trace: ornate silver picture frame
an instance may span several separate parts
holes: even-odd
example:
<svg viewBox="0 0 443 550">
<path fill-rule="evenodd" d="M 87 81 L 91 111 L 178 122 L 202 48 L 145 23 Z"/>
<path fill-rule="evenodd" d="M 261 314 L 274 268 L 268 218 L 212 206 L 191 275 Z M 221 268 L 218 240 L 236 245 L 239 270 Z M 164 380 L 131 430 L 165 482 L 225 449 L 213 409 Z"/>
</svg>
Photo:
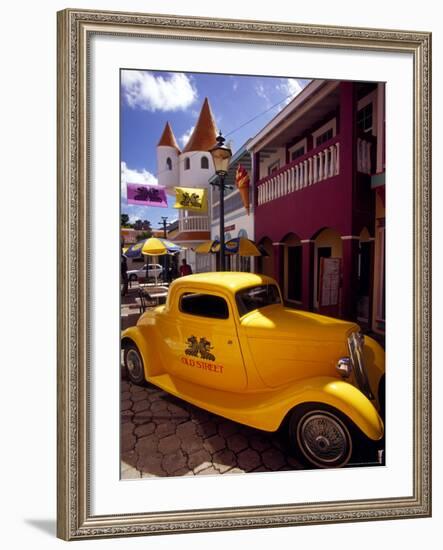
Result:
<svg viewBox="0 0 443 550">
<path fill-rule="evenodd" d="M 93 11 L 69 9 L 58 13 L 58 309 L 58 537 L 67 540 L 91 538 L 240 529 L 422 517 L 431 516 L 431 222 L 431 34 L 424 32 L 335 27 L 269 22 Z M 260 46 L 318 48 L 324 50 L 345 50 L 357 53 L 372 52 L 409 54 L 413 61 L 413 144 L 412 235 L 407 245 L 412 249 L 413 293 L 404 299 L 412 308 L 412 383 L 413 389 L 411 494 L 405 496 L 275 504 L 149 511 L 139 510 L 133 513 L 94 514 L 92 510 L 90 441 L 93 436 L 91 422 L 91 352 L 94 317 L 91 313 L 91 229 L 94 213 L 91 207 L 91 130 L 90 81 L 91 69 L 90 53 L 92 39 L 96 35 L 141 40 L 149 38 L 156 40 L 173 39 L 198 42 L 203 47 L 213 44 L 243 44 Z M 118 118 L 118 108 L 110 115 Z M 115 448 L 115 461 L 120 452 Z"/>
</svg>

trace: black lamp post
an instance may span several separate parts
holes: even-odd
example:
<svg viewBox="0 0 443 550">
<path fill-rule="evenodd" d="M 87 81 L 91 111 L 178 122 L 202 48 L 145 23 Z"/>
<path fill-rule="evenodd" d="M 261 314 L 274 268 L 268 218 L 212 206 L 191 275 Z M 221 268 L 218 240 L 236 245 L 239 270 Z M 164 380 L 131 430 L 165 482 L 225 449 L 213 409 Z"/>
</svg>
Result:
<svg viewBox="0 0 443 550">
<path fill-rule="evenodd" d="M 232 152 L 230 148 L 224 145 L 225 139 L 220 131 L 219 135 L 217 138 L 217 143 L 210 151 L 215 167 L 215 172 L 218 177 L 216 181 L 210 184 L 219 187 L 219 206 L 220 228 L 220 271 L 225 271 L 225 253 L 224 220 L 224 190 L 233 188 L 230 186 L 225 184 L 225 178 L 228 173 L 229 162 L 232 156 Z"/>
<path fill-rule="evenodd" d="M 167 254 L 164 261 L 164 264 L 165 276 L 166 282 L 170 282 L 169 265 L 169 258 Z M 161 217 L 162 221 L 158 223 L 162 226 L 163 230 L 163 235 L 164 239 L 167 239 L 167 223 L 168 217 L 163 216 Z"/>
</svg>

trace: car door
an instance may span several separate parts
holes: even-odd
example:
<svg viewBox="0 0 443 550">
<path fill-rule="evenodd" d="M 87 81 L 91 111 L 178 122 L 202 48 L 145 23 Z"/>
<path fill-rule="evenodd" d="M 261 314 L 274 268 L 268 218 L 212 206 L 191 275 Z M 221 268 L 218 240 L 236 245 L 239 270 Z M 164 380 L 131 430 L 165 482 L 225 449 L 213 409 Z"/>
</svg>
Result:
<svg viewBox="0 0 443 550">
<path fill-rule="evenodd" d="M 168 324 L 160 331 L 168 336 L 163 340 L 164 350 L 167 357 L 167 368 L 170 374 L 193 383 L 217 389 L 231 391 L 240 391 L 246 388 L 247 380 L 233 312 L 227 297 L 215 292 L 187 289 L 178 293 L 174 315 L 168 315 L 164 322 Z"/>
</svg>

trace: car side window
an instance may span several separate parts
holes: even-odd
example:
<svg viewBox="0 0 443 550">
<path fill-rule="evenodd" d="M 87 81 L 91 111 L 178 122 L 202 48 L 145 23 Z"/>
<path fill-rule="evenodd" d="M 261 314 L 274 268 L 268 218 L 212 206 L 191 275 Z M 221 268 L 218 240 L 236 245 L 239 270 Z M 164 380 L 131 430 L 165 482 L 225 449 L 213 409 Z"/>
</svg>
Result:
<svg viewBox="0 0 443 550">
<path fill-rule="evenodd" d="M 181 295 L 179 306 L 181 312 L 197 316 L 219 319 L 229 319 L 229 311 L 227 303 L 225 299 L 221 297 L 209 294 L 188 292 Z"/>
</svg>

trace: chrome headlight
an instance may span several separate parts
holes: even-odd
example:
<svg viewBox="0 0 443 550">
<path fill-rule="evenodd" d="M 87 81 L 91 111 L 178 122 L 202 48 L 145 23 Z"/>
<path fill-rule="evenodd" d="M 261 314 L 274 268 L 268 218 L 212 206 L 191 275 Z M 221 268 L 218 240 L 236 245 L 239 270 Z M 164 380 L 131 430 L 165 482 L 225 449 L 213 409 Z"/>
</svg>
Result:
<svg viewBox="0 0 443 550">
<path fill-rule="evenodd" d="M 363 347 L 364 349 L 364 335 L 360 332 L 352 332 L 348 337 L 348 346 L 350 354 L 351 364 L 354 371 L 357 384 L 360 390 L 370 399 L 375 399 L 371 391 L 365 365 L 364 360 Z"/>
<path fill-rule="evenodd" d="M 351 374 L 352 370 L 351 358 L 347 357 L 342 357 L 337 361 L 336 368 L 336 369 L 340 375 L 344 378 L 349 378 Z"/>
</svg>

